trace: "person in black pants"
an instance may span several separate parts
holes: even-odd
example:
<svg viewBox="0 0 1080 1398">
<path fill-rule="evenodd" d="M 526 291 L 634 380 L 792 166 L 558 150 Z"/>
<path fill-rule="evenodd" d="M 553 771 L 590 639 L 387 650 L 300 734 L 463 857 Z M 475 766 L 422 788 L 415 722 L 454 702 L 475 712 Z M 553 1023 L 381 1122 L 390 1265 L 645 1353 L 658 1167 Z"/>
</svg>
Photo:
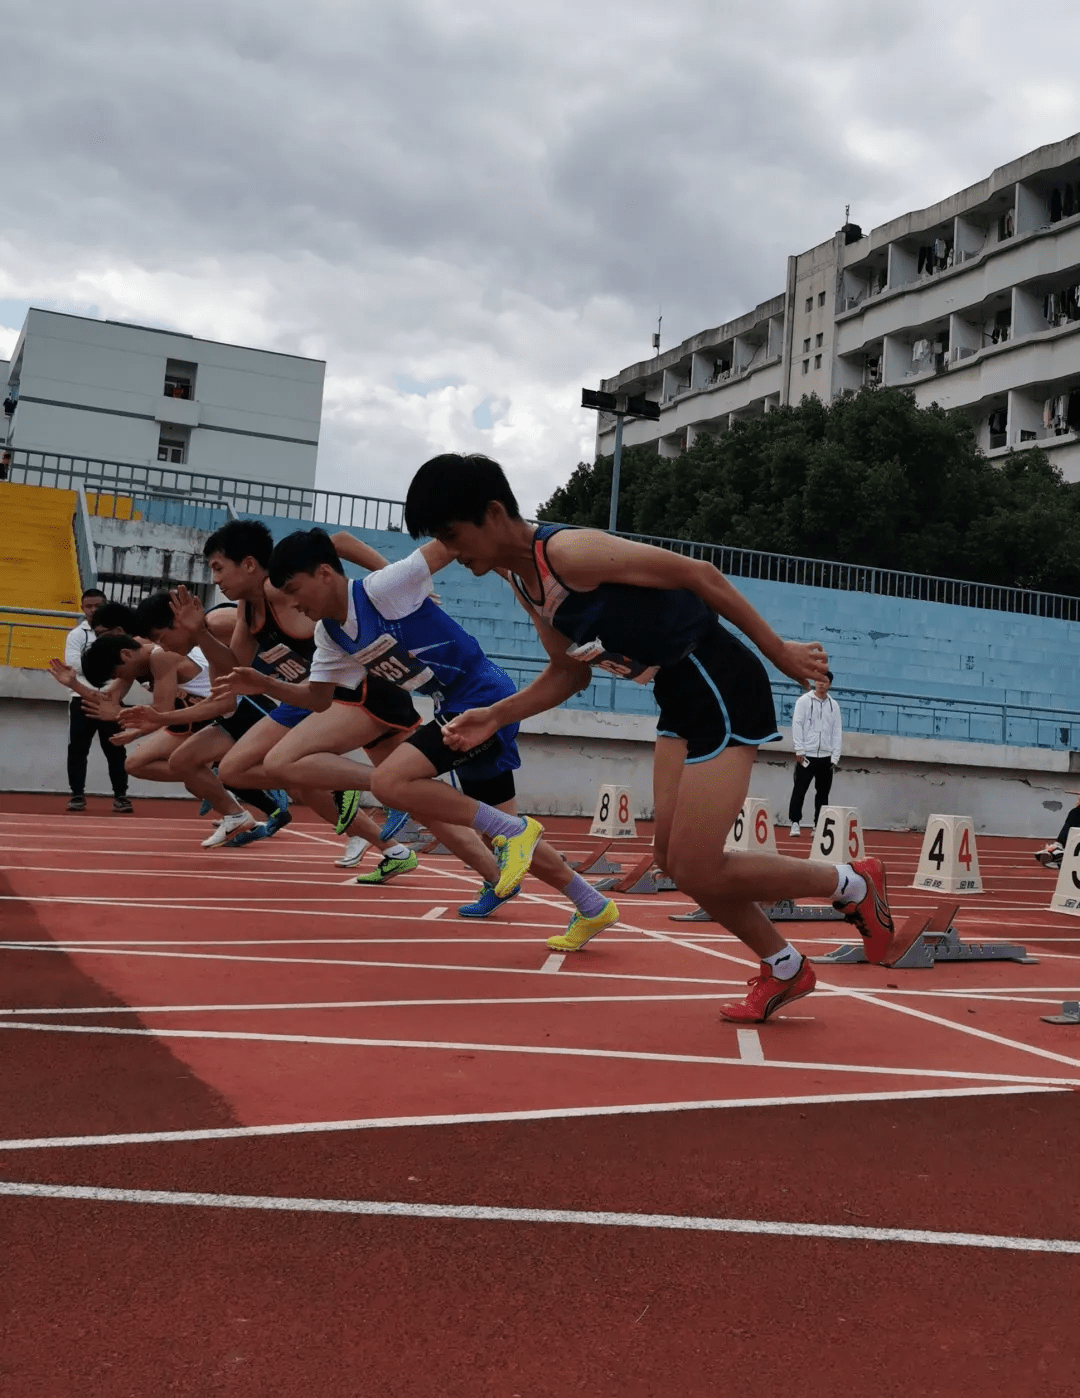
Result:
<svg viewBox="0 0 1080 1398">
<path fill-rule="evenodd" d="M 834 770 L 841 759 L 842 727 L 839 707 L 829 694 L 833 676 L 827 671 L 825 676 L 816 680 L 812 689 L 800 697 L 795 705 L 792 718 L 792 733 L 796 764 L 793 788 L 789 805 L 790 835 L 796 838 L 800 833 L 804 800 L 812 780 L 815 786 L 814 824 L 815 828 L 822 807 L 828 804 Z"/>
<path fill-rule="evenodd" d="M 84 619 L 66 637 L 64 665 L 54 662 L 51 668 L 55 677 L 75 692 L 69 707 L 69 738 L 67 754 L 67 773 L 70 795 L 67 810 L 75 812 L 86 810 L 85 787 L 89 753 L 96 734 L 106 761 L 114 797 L 113 810 L 117 813 L 133 813 L 133 807 L 127 795 L 128 781 L 125 749 L 110 742 L 111 737 L 121 731 L 117 723 L 98 720 L 84 710 L 79 690 L 88 689 L 81 668 L 82 654 L 95 639 L 98 630 L 111 629 L 96 626 L 99 610 L 105 608 L 104 622 L 114 620 L 108 615 L 118 604 L 109 603 L 101 589 L 90 588 L 83 593 L 81 603 Z"/>
</svg>

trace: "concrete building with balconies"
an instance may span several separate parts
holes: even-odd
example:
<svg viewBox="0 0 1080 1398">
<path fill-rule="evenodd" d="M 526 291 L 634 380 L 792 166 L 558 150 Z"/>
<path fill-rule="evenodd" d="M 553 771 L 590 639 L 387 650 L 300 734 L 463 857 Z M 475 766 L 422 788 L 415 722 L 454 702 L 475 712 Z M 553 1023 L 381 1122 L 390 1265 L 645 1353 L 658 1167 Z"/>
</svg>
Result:
<svg viewBox="0 0 1080 1398">
<path fill-rule="evenodd" d="M 1004 165 L 988 178 L 924 210 L 908 213 L 864 235 L 851 223 L 814 249 L 789 257 L 785 291 L 736 321 L 698 334 L 668 352 L 629 367 L 600 386 L 609 393 L 646 394 L 662 402 L 659 422 L 626 421 L 626 445 L 655 443 L 661 455 L 677 455 L 702 431 L 720 434 L 737 421 L 816 394 L 824 401 L 875 384 L 909 387 L 922 407 L 933 403 L 968 414 L 989 457 L 1038 445 L 1072 482 L 1080 480 L 1080 134 Z M 613 449 L 614 419 L 600 415 L 597 454 Z"/>
<path fill-rule="evenodd" d="M 323 361 L 201 339 L 177 332 L 30 308 L 9 364 L 0 367 L 0 380 L 6 377 L 5 416 L 6 446 L 21 451 L 139 465 L 183 466 L 194 472 L 300 486 L 314 485 L 325 366 Z"/>
</svg>

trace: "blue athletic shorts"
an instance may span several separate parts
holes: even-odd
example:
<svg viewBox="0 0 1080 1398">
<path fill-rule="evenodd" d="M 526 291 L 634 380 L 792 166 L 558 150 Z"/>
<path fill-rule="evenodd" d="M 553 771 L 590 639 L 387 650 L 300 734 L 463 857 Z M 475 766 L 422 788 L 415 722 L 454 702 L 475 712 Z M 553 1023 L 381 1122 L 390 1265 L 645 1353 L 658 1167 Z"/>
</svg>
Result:
<svg viewBox="0 0 1080 1398">
<path fill-rule="evenodd" d="M 308 717 L 311 711 L 286 703 L 277 705 L 268 715 L 273 721 L 289 729 L 295 728 L 301 722 Z"/>
</svg>

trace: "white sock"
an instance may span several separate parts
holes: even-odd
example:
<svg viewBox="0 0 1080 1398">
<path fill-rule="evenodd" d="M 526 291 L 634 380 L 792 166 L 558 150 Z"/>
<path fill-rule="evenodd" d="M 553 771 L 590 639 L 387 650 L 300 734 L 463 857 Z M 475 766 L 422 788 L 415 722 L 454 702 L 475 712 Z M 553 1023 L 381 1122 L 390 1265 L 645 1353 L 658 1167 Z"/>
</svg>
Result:
<svg viewBox="0 0 1080 1398">
<path fill-rule="evenodd" d="M 383 858 L 400 859 L 405 859 L 409 856 L 410 852 L 408 847 L 400 843 L 396 843 L 383 849 L 381 853 Z"/>
<path fill-rule="evenodd" d="M 835 865 L 838 877 L 837 887 L 832 896 L 832 901 L 842 903 L 857 903 L 866 897 L 868 891 L 865 879 L 854 871 L 849 864 Z"/>
<path fill-rule="evenodd" d="M 773 974 L 776 978 L 785 981 L 793 978 L 798 972 L 801 967 L 803 959 L 800 953 L 794 948 L 788 944 L 781 951 L 763 959 L 772 968 Z"/>
</svg>

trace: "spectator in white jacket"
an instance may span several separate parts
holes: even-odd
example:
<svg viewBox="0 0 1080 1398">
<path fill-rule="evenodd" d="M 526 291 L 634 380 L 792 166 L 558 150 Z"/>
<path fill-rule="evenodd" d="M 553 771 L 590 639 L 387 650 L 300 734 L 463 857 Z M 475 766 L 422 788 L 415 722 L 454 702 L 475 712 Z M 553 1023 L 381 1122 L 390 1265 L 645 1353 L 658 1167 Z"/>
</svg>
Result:
<svg viewBox="0 0 1080 1398">
<path fill-rule="evenodd" d="M 804 801 L 812 779 L 815 784 L 815 827 L 822 807 L 828 803 L 833 772 L 841 760 L 842 729 L 839 705 L 828 695 L 833 677 L 831 672 L 827 672 L 827 678 L 817 680 L 812 690 L 800 696 L 795 705 L 792 722 L 792 732 L 796 763 L 794 783 L 789 805 L 790 835 L 799 837 Z"/>
</svg>

